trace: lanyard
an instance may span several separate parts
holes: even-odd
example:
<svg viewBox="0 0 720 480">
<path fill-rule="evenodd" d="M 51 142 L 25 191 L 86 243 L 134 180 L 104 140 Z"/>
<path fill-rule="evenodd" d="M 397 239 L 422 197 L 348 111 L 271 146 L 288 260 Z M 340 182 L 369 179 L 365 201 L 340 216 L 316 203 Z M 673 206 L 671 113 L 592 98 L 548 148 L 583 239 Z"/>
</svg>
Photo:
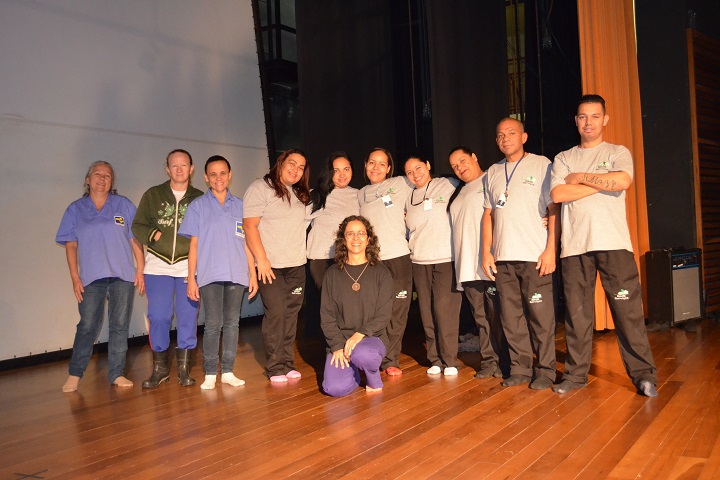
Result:
<svg viewBox="0 0 720 480">
<path fill-rule="evenodd" d="M 411 206 L 418 206 L 422 204 L 426 199 L 427 197 L 427 193 L 431 180 L 432 182 L 432 177 L 426 185 L 424 195 L 423 193 L 423 198 L 418 204 L 414 203 L 414 194 L 417 189 L 416 187 L 411 193 Z"/>
<path fill-rule="evenodd" d="M 506 199 L 509 195 L 509 184 L 515 172 L 521 161 L 525 158 L 526 154 L 524 153 L 520 160 L 518 160 L 509 176 L 508 175 L 507 166 L 508 162 L 504 163 L 505 172 L 506 184 L 505 195 Z"/>
</svg>

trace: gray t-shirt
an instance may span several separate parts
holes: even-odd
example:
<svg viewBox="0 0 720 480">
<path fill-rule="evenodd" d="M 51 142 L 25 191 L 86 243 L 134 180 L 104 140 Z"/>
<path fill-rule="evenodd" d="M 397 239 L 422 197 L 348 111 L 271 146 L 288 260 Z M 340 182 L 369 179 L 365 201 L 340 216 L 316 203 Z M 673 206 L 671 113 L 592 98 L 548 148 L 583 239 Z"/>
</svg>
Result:
<svg viewBox="0 0 720 480">
<path fill-rule="evenodd" d="M 484 174 L 476 179 L 464 185 L 450 207 L 453 247 L 455 262 L 456 278 L 458 289 L 462 290 L 461 283 L 480 280 L 490 280 L 483 271 L 481 265 L 481 221 L 484 210 L 483 205 L 486 186 L 486 175 Z"/>
<path fill-rule="evenodd" d="M 633 251 L 626 216 L 625 191 L 614 192 L 600 191 L 595 194 L 570 202 L 564 202 L 561 209 L 562 225 L 561 244 L 562 242 L 561 258 L 572 256 L 594 251 L 621 250 Z M 633 162 L 630 152 L 623 146 L 604 143 L 591 148 L 574 147 L 557 155 L 553 164 L 552 173 L 551 188 L 565 184 L 565 177 L 571 173 L 593 173 L 602 174 L 612 172 L 624 171 L 633 177 Z"/>
<path fill-rule="evenodd" d="M 406 200 L 413 190 L 404 177 L 392 177 L 377 184 L 364 186 L 358 193 L 358 198 L 361 215 L 368 219 L 371 223 L 380 243 L 380 259 L 385 260 L 399 257 L 410 254 L 406 234 L 406 228 L 404 218 L 404 208 Z"/>
<path fill-rule="evenodd" d="M 493 208 L 493 235 L 492 250 L 496 261 L 517 261 L 536 262 L 547 246 L 548 230 L 542 226 L 542 217 L 547 214 L 547 207 L 553 202 L 550 196 L 551 162 L 547 157 L 529 154 L 520 161 L 511 163 L 504 159 L 490 167 L 487 172 L 487 188 L 484 203 L 484 209 Z M 503 206 L 499 208 L 498 204 L 506 190 L 508 194 Z"/>
<path fill-rule="evenodd" d="M 350 186 L 343 188 L 335 188 L 327 195 L 325 207 L 310 214 L 307 219 L 311 221 L 311 228 L 307 240 L 307 259 L 333 259 L 335 251 L 334 243 L 339 225 L 347 216 L 359 214 L 359 207 L 357 198 L 358 190 Z"/>
<path fill-rule="evenodd" d="M 243 198 L 243 214 L 245 218 L 261 217 L 259 225 L 259 230 L 263 246 L 267 256 L 273 268 L 283 268 L 299 266 L 306 264 L 306 248 L 305 244 L 306 230 L 309 222 L 305 220 L 306 214 L 306 206 L 297 198 L 292 189 L 288 187 L 291 199 L 290 205 L 285 197 L 279 198 L 273 189 L 262 179 L 257 179 L 247 189 Z"/>
<path fill-rule="evenodd" d="M 411 253 L 411 262 L 418 264 L 432 264 L 443 263 L 452 261 L 452 238 L 450 220 L 447 210 L 447 203 L 456 187 L 446 178 L 434 178 L 425 186 L 414 190 L 408 198 L 405 205 L 406 213 L 405 221 L 409 232 L 409 245 Z"/>
</svg>

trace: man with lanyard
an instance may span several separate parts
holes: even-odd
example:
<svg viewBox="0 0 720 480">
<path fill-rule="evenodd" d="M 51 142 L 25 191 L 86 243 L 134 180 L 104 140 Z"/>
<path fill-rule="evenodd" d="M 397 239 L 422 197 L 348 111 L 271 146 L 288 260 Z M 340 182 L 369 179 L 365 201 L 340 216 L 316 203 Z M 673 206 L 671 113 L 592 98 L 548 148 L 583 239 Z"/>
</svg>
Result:
<svg viewBox="0 0 720 480">
<path fill-rule="evenodd" d="M 558 217 L 559 207 L 550 197 L 550 161 L 545 157 L 524 152 L 524 145 L 528 137 L 521 122 L 512 118 L 504 118 L 496 127 L 496 143 L 506 158 L 488 168 L 482 230 L 482 267 L 486 275 L 495 281 L 499 298 L 502 325 L 510 351 L 510 376 L 502 382 L 503 386 L 515 386 L 532 381 L 529 388 L 539 390 L 550 388 L 555 380 L 555 323 L 552 278 L 556 265 L 556 247 L 559 237 L 560 225 Z M 533 346 L 537 357 L 537 365 L 533 369 Z M 547 230 L 543 223 L 543 217 L 547 217 Z"/>
<path fill-rule="evenodd" d="M 567 351 L 563 381 L 552 389 L 561 394 L 586 385 L 591 363 L 595 285 L 598 272 L 613 314 L 622 361 L 639 394 L 651 397 L 657 396 L 656 383 L 656 370 L 645 327 L 638 271 L 633 254 L 625 207 L 625 191 L 632 184 L 633 164 L 631 154 L 625 147 L 604 142 L 602 132 L 610 117 L 606 114 L 604 99 L 598 95 L 584 95 L 580 100 L 575 119 L 581 139 L 581 144 L 557 155 L 552 168 L 551 194 L 554 201 L 562 204 L 562 220 L 563 224 L 561 259 L 565 297 L 567 306 L 566 331 Z"/>
</svg>

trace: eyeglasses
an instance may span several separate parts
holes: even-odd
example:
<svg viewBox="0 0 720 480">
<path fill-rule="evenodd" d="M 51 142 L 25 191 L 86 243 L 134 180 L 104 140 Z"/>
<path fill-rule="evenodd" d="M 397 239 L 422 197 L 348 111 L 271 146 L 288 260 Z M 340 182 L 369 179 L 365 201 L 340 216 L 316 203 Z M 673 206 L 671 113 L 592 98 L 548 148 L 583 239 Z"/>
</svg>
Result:
<svg viewBox="0 0 720 480">
<path fill-rule="evenodd" d="M 367 232 L 363 231 L 360 231 L 356 232 L 345 232 L 344 237 L 348 239 L 354 238 L 358 238 L 362 239 L 366 237 L 367 236 Z"/>
</svg>

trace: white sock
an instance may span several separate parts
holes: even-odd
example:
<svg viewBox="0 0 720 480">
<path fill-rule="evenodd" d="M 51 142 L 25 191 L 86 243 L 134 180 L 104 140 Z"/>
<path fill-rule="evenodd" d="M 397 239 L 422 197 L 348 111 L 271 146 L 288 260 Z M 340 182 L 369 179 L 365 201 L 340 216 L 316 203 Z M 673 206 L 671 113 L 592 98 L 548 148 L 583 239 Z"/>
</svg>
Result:
<svg viewBox="0 0 720 480">
<path fill-rule="evenodd" d="M 233 372 L 227 372 L 222 374 L 221 378 L 221 382 L 236 387 L 244 385 L 245 381 L 236 377 Z"/>
<path fill-rule="evenodd" d="M 201 384 L 200 388 L 204 390 L 211 390 L 215 388 L 216 380 L 216 375 L 207 375 L 206 373 L 204 382 Z"/>
<path fill-rule="evenodd" d="M 80 377 L 70 375 L 65 383 L 62 388 L 63 392 L 68 393 L 77 391 L 79 382 L 80 381 Z"/>
</svg>

